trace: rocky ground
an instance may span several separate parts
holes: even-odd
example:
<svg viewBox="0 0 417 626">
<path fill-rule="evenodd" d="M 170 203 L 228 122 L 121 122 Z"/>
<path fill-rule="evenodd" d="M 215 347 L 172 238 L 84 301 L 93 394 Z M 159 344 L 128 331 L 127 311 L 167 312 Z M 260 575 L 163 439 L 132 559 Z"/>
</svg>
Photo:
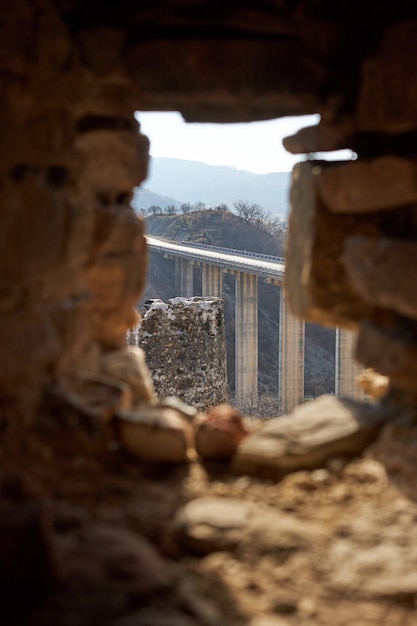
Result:
<svg viewBox="0 0 417 626">
<path fill-rule="evenodd" d="M 277 444 L 282 463 L 273 463 L 275 478 L 260 478 L 261 461 L 246 474 L 242 462 L 202 464 L 197 458 L 179 466 L 144 463 L 122 451 L 113 436 L 103 438 L 91 429 L 71 442 L 70 430 L 60 449 L 56 444 L 56 433 L 49 425 L 38 444 L 34 438 L 20 459 L 16 450 L 3 459 L 0 558 L 1 623 L 14 624 L 77 626 L 280 626 L 410 626 L 417 623 L 417 491 L 417 428 L 413 414 L 407 412 L 392 422 L 392 413 L 365 408 L 366 415 L 329 398 L 310 404 L 304 416 L 320 425 L 320 435 L 310 430 L 308 446 L 295 426 L 283 437 L 286 421 L 267 422 L 269 443 Z M 259 437 L 259 421 L 245 421 L 252 433 L 244 440 L 246 453 Z M 336 411 L 336 426 L 328 430 L 328 412 Z M 286 457 L 299 458 L 289 471 Z M 93 440 L 96 454 L 85 454 Z M 352 414 L 359 425 L 352 428 Z M 53 449 L 47 445 L 48 439 L 55 442 Z"/>
</svg>

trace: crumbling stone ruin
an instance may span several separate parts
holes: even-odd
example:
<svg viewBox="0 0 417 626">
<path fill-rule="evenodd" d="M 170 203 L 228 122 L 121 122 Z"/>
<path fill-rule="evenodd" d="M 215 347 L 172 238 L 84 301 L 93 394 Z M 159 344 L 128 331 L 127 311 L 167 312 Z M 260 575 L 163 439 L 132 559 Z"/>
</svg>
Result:
<svg viewBox="0 0 417 626">
<path fill-rule="evenodd" d="M 177 297 L 165 303 L 160 300 L 151 300 L 146 303 L 142 322 L 134 332 L 129 333 L 128 341 L 134 342 L 144 350 L 147 364 L 151 372 L 156 393 L 160 398 L 176 396 L 185 402 L 203 411 L 227 401 L 227 360 L 225 339 L 223 301 L 218 298 L 205 298 L 197 297 L 189 298 Z"/>
<path fill-rule="evenodd" d="M 415 616 L 415 534 L 417 306 L 415 292 L 417 221 L 416 145 L 417 127 L 417 5 L 413 2 L 307 0 L 135 2 L 99 3 L 92 0 L 16 0 L 3 11 L 0 27 L 1 116 L 0 181 L 0 462 L 0 621 L 9 624 L 111 625 L 167 623 L 184 626 L 219 624 L 261 626 L 277 623 L 327 625 L 358 623 L 411 624 Z M 147 261 L 143 225 L 130 206 L 133 190 L 147 178 L 149 144 L 134 119 L 135 110 L 179 110 L 188 122 L 242 122 L 319 112 L 321 123 L 284 140 L 288 151 L 310 157 L 294 169 L 285 285 L 293 312 L 309 320 L 358 330 L 357 359 L 390 379 L 386 392 L 374 406 L 327 398 L 242 439 L 244 429 L 235 429 L 235 471 L 280 479 L 291 472 L 303 471 L 280 487 L 245 481 L 235 485 L 204 482 L 202 465 L 189 465 L 194 482 L 175 475 L 168 490 L 148 478 L 164 471 L 145 464 L 154 461 L 196 462 L 195 434 L 199 418 L 182 405 L 158 405 L 140 351 L 126 348 L 125 333 L 139 321 L 133 307 L 143 290 Z M 326 537 L 311 520 L 323 507 L 319 496 L 334 488 Z M 348 147 L 357 153 L 356 161 L 328 163 L 314 154 Z M 379 436 L 369 461 L 343 469 L 346 459 L 359 454 Z M 339 524 L 357 485 L 362 484 L 358 505 L 350 508 L 352 524 Z M 266 508 L 240 504 L 244 494 L 269 500 Z M 305 521 L 297 526 L 291 513 L 306 500 Z M 328 597 L 338 603 L 337 615 L 328 616 Z M 217 498 L 200 503 L 204 485 Z M 270 599 L 266 589 L 279 589 L 286 597 Z M 278 500 L 286 511 L 266 517 Z M 198 505 L 178 512 L 177 508 L 196 497 Z M 262 562 L 262 576 L 256 580 L 253 564 Z M 381 520 L 385 526 L 379 535 L 371 534 Z M 266 533 L 264 518 L 277 530 Z M 366 547 L 353 539 L 368 536 Z M 220 431 L 229 433 L 222 416 Z M 284 487 L 298 492 L 292 499 Z"/>
</svg>

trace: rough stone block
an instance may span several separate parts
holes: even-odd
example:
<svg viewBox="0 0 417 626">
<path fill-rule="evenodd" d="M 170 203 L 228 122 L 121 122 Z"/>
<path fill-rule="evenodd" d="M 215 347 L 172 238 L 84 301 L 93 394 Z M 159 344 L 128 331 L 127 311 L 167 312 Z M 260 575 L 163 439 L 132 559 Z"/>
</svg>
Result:
<svg viewBox="0 0 417 626">
<path fill-rule="evenodd" d="M 317 178 L 324 167 L 322 163 L 304 162 L 294 167 L 286 258 L 286 272 L 285 281 L 289 306 L 293 314 L 309 321 L 325 324 L 355 328 L 355 323 L 362 318 L 370 316 L 371 307 L 362 300 L 352 288 L 342 261 L 343 247 L 346 236 L 365 233 L 381 236 L 380 217 L 371 216 L 333 215 L 326 208 L 318 193 L 317 186 Z"/>
<path fill-rule="evenodd" d="M 366 446 L 374 440 L 388 417 L 381 409 L 374 405 L 367 405 L 347 399 L 338 399 L 333 396 L 323 396 L 317 400 L 298 407 L 292 414 L 272 421 L 244 439 L 238 448 L 233 461 L 233 467 L 236 472 L 279 479 L 287 473 L 303 469 L 313 469 L 321 466 L 331 457 L 340 455 L 355 456 L 360 455 Z"/>
<path fill-rule="evenodd" d="M 122 255 L 133 251 L 142 252 L 145 258 L 145 251 L 146 241 L 143 236 L 144 230 L 144 223 L 142 219 L 138 217 L 133 208 L 119 204 L 101 208 L 95 212 L 94 216 L 93 249 L 93 254 L 104 256 L 107 255 Z M 142 272 L 144 275 L 146 267 L 142 267 Z"/>
<path fill-rule="evenodd" d="M 91 268 L 88 272 L 88 285 L 92 298 L 94 307 L 99 308 L 112 308 L 119 304 L 124 304 L 128 303 L 132 305 L 138 300 L 142 291 L 144 284 L 144 274 L 139 270 L 145 266 L 145 258 L 143 253 L 128 253 L 117 257 L 109 256 L 100 258 Z"/>
<path fill-rule="evenodd" d="M 279 115 L 315 113 L 321 105 L 311 86 L 320 79 L 311 65 L 307 66 L 305 59 L 295 41 L 287 38 L 281 40 L 240 38 L 228 39 L 210 38 L 140 41 L 129 52 L 127 59 L 127 68 L 140 94 L 140 101 L 145 109 L 180 110 L 188 121 L 251 121 Z M 220 87 L 218 67 L 222 67 Z M 282 88 L 283 81 L 287 85 Z"/>
<path fill-rule="evenodd" d="M 82 30 L 79 36 L 80 48 L 84 61 L 94 72 L 97 76 L 102 77 L 116 72 L 120 67 L 120 62 L 125 44 L 125 33 L 120 29 L 103 27 L 99 28 L 90 28 Z"/>
<path fill-rule="evenodd" d="M 117 349 L 125 346 L 125 332 L 138 323 L 139 317 L 133 306 L 139 298 L 144 286 L 147 262 L 146 241 L 143 235 L 143 221 L 137 218 L 130 206 L 113 206 L 95 211 L 95 227 L 93 238 L 93 262 L 87 272 L 87 280 L 90 298 L 89 305 L 95 336 L 106 349 Z"/>
<path fill-rule="evenodd" d="M 67 376 L 81 370 L 94 372 L 98 370 L 99 347 L 92 337 L 91 321 L 85 299 L 67 300 L 57 305 L 51 318 L 53 325 L 57 330 L 60 347 L 58 358 L 53 369 L 54 375 L 58 378 Z"/>
<path fill-rule="evenodd" d="M 293 154 L 314 153 L 319 152 L 332 151 L 347 148 L 352 141 L 352 136 L 354 132 L 353 124 L 351 119 L 342 119 L 335 122 L 327 122 L 321 121 L 319 124 L 301 129 L 296 133 L 283 139 L 283 145 L 287 151 Z"/>
<path fill-rule="evenodd" d="M 75 132 L 75 126 L 73 116 L 58 105 L 57 109 L 51 108 L 50 103 L 45 106 L 39 103 L 37 110 L 24 117 L 17 118 L 14 111 L 7 111 L 9 105 L 15 109 L 20 94 L 13 93 L 11 89 L 8 95 L 11 101 L 7 102 L 7 97 L 0 99 L 3 113 L 0 123 L 0 130 L 3 140 L 0 149 L 0 159 L 3 164 L 9 164 L 10 170 L 22 164 L 46 169 L 58 166 L 65 169 L 70 167 L 72 144 Z"/>
<path fill-rule="evenodd" d="M 202 415 L 195 420 L 194 425 L 195 431 L 196 449 L 198 453 L 204 460 L 215 459 L 228 459 L 232 457 L 239 443 L 246 435 L 246 430 L 244 426 L 240 412 L 229 405 L 220 405 L 210 410 L 207 415 Z"/>
<path fill-rule="evenodd" d="M 373 239 L 365 237 L 350 237 L 346 239 L 343 261 L 352 284 L 355 289 L 365 302 L 392 310 L 417 320 L 417 293 L 409 286 L 417 284 L 417 243 L 413 242 L 386 238 L 378 239 Z"/>
<path fill-rule="evenodd" d="M 24 388 L 29 394 L 29 389 L 38 382 L 39 373 L 46 369 L 51 368 L 58 358 L 61 347 L 58 332 L 50 317 L 40 312 L 28 311 L 23 310 L 13 316 L 0 319 L 0 361 L 1 365 L 0 388 L 4 398 L 22 394 Z"/>
<path fill-rule="evenodd" d="M 365 365 L 388 377 L 391 383 L 400 389 L 415 393 L 417 376 L 417 329 L 414 323 L 414 328 L 409 326 L 402 329 L 400 324 L 397 328 L 386 329 L 365 321 L 360 324 L 355 358 Z"/>
<path fill-rule="evenodd" d="M 97 340 L 104 349 L 121 349 L 125 347 L 126 343 L 126 334 L 127 330 L 133 327 L 139 322 L 140 318 L 137 312 L 131 304 L 124 304 L 114 308 L 108 309 L 92 310 L 90 317 L 93 329 L 93 338 Z"/>
<path fill-rule="evenodd" d="M 80 413 L 87 416 L 105 421 L 109 421 L 114 415 L 116 411 L 130 408 L 132 404 L 132 393 L 130 388 L 127 384 L 116 379 L 101 375 L 93 374 L 80 374 L 64 381 L 62 393 L 66 402 Z"/>
<path fill-rule="evenodd" d="M 88 99 L 83 108 L 82 112 L 86 115 L 97 115 L 107 118 L 126 119 L 131 121 L 131 125 L 135 130 L 139 131 L 139 124 L 135 125 L 134 121 L 131 117 L 134 110 L 138 109 L 138 102 L 134 95 L 132 83 L 124 72 L 115 72 L 102 77 L 100 81 L 95 83 L 93 89 L 88 92 Z"/>
<path fill-rule="evenodd" d="M 65 185 L 61 188 L 50 183 L 47 171 L 36 168 L 22 167 L 14 172 L 15 178 L 7 181 L 0 191 L 1 196 L 0 201 L 6 209 L 0 232 L 0 289 L 6 291 L 15 290 L 17 286 L 33 301 L 45 300 L 56 302 L 84 291 L 83 274 L 88 255 L 89 229 L 92 224 L 91 216 L 77 207 L 69 188 Z"/>
<path fill-rule="evenodd" d="M 120 202 L 120 195 L 130 195 L 133 188 L 140 185 L 148 175 L 148 160 L 149 140 L 144 136 L 132 131 L 92 130 L 78 135 L 76 142 L 77 157 L 79 161 L 78 165 L 80 172 L 80 189 L 85 197 L 91 197 L 92 193 L 98 200 L 108 204 L 116 204 Z"/>
<path fill-rule="evenodd" d="M 390 210 L 396 207 L 409 205 L 417 202 L 417 162 L 412 160 L 393 156 L 386 156 L 370 160 L 361 160 L 343 163 L 333 167 L 322 168 L 321 172 L 317 176 L 317 182 L 318 190 L 328 210 L 334 213 L 369 213 L 375 211 Z"/>
<path fill-rule="evenodd" d="M 364 61 L 361 70 L 360 85 L 356 115 L 356 124 L 359 131 L 387 133 L 398 133 L 416 130 L 417 126 L 417 56 L 409 52 L 414 49 L 417 33 L 417 20 L 397 23 L 387 28 L 379 48 Z"/>
<path fill-rule="evenodd" d="M 139 410 L 118 412 L 118 431 L 120 440 L 124 447 L 133 455 L 142 460 L 163 463 L 178 463 L 190 461 L 194 447 L 193 427 L 182 415 L 173 409 L 161 407 L 149 407 Z"/>
</svg>

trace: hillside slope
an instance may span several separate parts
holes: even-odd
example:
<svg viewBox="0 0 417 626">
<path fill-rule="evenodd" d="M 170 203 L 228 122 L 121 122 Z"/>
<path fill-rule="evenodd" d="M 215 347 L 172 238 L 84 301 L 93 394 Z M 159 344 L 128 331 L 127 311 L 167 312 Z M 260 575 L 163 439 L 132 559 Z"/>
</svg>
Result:
<svg viewBox="0 0 417 626">
<path fill-rule="evenodd" d="M 146 228 L 149 234 L 160 236 L 173 241 L 191 241 L 197 243 L 226 247 L 279 256 L 284 256 L 284 238 L 279 239 L 255 227 L 243 219 L 228 211 L 210 210 L 194 211 L 190 213 L 181 215 L 163 215 L 147 216 L 146 221 Z"/>
<path fill-rule="evenodd" d="M 284 242 L 260 230 L 232 213 L 212 210 L 196 212 L 177 216 L 158 215 L 146 218 L 147 232 L 174 241 L 190 241 L 280 256 L 284 255 Z M 279 289 L 259 280 L 259 384 L 261 393 L 276 397 L 278 380 L 278 355 Z M 314 396 L 334 390 L 334 332 L 314 325 L 308 325 L 306 331 L 306 377 L 305 392 L 307 396 Z M 177 296 L 175 289 L 174 262 L 157 253 L 151 253 L 147 285 L 142 302 L 150 298 L 160 298 L 164 300 Z M 233 276 L 224 274 L 224 291 L 229 388 L 232 395 L 234 390 L 234 332 L 235 280 Z M 201 294 L 201 270 L 194 268 L 194 288 L 196 296 Z"/>
</svg>

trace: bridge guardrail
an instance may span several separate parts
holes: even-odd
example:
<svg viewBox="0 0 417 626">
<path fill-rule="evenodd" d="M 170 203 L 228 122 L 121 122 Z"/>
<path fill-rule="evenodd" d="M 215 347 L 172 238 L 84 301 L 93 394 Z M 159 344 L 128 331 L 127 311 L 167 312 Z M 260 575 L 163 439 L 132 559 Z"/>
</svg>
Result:
<svg viewBox="0 0 417 626">
<path fill-rule="evenodd" d="M 193 242 L 185 241 L 180 241 L 179 245 L 216 251 L 231 255 L 242 256 L 281 264 L 285 264 L 285 257 L 280 257 L 258 253 L 253 252 L 244 250 L 225 248 L 226 247 L 213 246 L 206 244 L 202 244 Z"/>
</svg>

